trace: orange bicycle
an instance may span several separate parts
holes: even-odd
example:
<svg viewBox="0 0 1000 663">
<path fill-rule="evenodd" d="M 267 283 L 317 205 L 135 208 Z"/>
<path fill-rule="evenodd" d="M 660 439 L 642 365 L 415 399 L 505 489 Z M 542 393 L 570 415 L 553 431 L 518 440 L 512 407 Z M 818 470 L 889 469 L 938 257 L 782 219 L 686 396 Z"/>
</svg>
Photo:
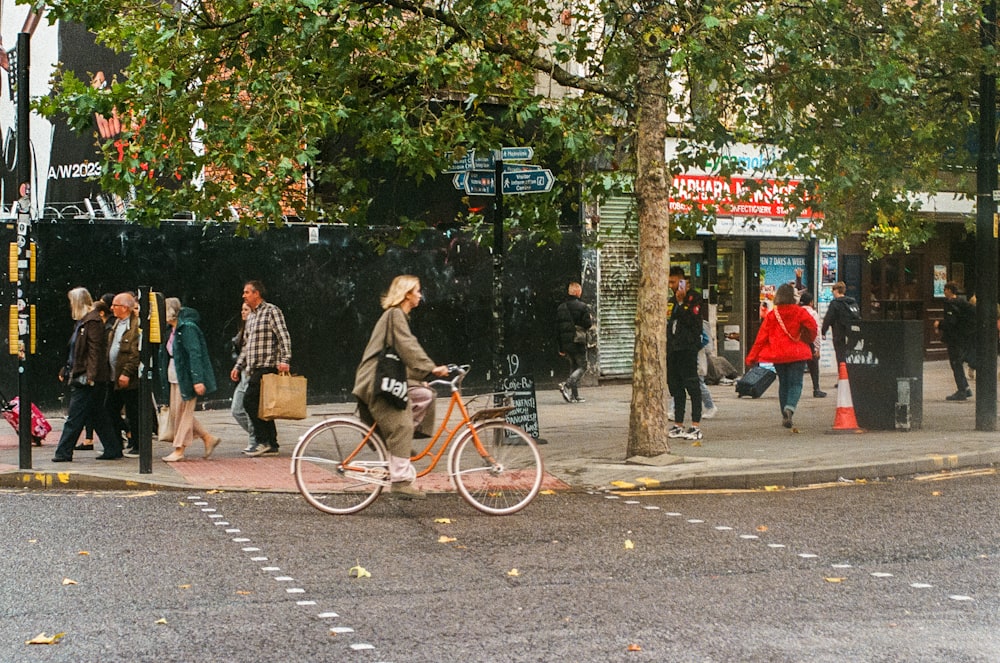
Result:
<svg viewBox="0 0 1000 663">
<path fill-rule="evenodd" d="M 435 433 L 426 446 L 410 459 L 415 462 L 426 458 L 430 463 L 416 474 L 420 478 L 432 472 L 448 449 L 447 472 L 458 492 L 472 507 L 491 515 L 507 515 L 521 510 L 538 494 L 543 478 L 543 463 L 535 440 L 520 428 L 503 420 L 510 407 L 495 407 L 484 409 L 470 416 L 467 404 L 461 397 L 461 384 L 470 366 L 453 367 L 451 379 L 439 379 L 428 383 L 433 386 L 449 386 L 451 391 L 447 412 Z M 370 426 L 353 416 L 336 416 L 313 426 L 299 440 L 292 454 L 291 472 L 301 493 L 309 504 L 327 514 L 351 514 L 366 508 L 390 485 L 388 454 L 375 424 Z M 457 412 L 458 418 L 453 426 L 450 421 Z"/>
</svg>

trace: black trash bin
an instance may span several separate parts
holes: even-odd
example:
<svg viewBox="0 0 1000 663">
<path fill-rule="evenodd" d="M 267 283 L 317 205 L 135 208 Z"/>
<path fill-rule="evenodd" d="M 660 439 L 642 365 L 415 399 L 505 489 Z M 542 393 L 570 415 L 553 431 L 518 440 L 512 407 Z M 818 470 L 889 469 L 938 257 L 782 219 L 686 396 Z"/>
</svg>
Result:
<svg viewBox="0 0 1000 663">
<path fill-rule="evenodd" d="M 922 428 L 923 322 L 918 320 L 862 320 L 852 323 L 849 334 L 846 360 L 853 404 L 858 425 L 862 428 L 876 430 L 912 430 Z"/>
</svg>

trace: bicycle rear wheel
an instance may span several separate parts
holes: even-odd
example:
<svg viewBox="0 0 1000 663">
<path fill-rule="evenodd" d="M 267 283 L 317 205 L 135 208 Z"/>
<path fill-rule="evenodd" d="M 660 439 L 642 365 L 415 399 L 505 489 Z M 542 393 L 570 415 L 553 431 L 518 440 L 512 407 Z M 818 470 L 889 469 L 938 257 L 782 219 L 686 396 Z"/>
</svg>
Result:
<svg viewBox="0 0 1000 663">
<path fill-rule="evenodd" d="M 293 452 L 292 466 L 297 486 L 307 502 L 318 510 L 333 514 L 349 514 L 362 510 L 377 498 L 389 481 L 387 453 L 381 440 L 359 421 L 349 417 L 340 417 L 327 420 L 315 426 L 304 435 Z"/>
<path fill-rule="evenodd" d="M 520 428 L 502 421 L 488 421 L 475 426 L 475 435 L 470 431 L 457 442 L 449 467 L 459 493 L 474 508 L 491 515 L 508 515 L 523 509 L 538 494 L 544 475 L 542 460 L 535 441 Z"/>
</svg>

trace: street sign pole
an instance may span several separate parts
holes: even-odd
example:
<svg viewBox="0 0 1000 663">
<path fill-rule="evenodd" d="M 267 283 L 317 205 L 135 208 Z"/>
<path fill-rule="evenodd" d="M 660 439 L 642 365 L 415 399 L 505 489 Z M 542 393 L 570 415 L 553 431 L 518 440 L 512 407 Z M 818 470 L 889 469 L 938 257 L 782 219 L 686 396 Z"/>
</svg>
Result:
<svg viewBox="0 0 1000 663">
<path fill-rule="evenodd" d="M 17 36 L 16 57 L 16 140 L 17 152 L 16 171 L 18 187 L 17 218 L 17 271 L 11 270 L 9 278 L 17 280 L 16 288 L 17 344 L 10 349 L 18 355 L 19 459 L 19 468 L 23 470 L 31 469 L 31 422 L 32 404 L 28 372 L 29 358 L 32 352 L 32 309 L 29 296 L 30 284 L 34 277 L 32 266 L 36 263 L 30 239 L 31 214 L 29 118 L 30 108 L 29 86 L 30 38 L 29 33 L 21 32 Z"/>
<path fill-rule="evenodd" d="M 502 365 L 504 354 L 504 315 L 503 296 L 504 228 L 505 214 L 502 188 L 498 184 L 495 189 L 494 210 L 493 263 L 494 264 L 493 305 L 494 329 L 492 378 L 496 391 L 502 391 L 502 380 L 503 370 Z M 497 158 L 495 162 L 495 182 L 500 183 L 503 175 L 503 158 Z"/>
<path fill-rule="evenodd" d="M 997 189 L 996 122 L 996 76 L 983 70 L 980 74 L 979 97 L 979 150 L 977 168 L 976 267 L 976 291 L 977 301 L 975 347 L 977 351 L 976 380 L 976 431 L 995 431 L 997 422 L 997 327 L 998 273 L 996 204 L 991 193 Z M 997 45 L 996 0 L 989 0 L 983 4 L 983 23 L 981 29 L 981 43 L 984 49 L 992 50 Z"/>
</svg>

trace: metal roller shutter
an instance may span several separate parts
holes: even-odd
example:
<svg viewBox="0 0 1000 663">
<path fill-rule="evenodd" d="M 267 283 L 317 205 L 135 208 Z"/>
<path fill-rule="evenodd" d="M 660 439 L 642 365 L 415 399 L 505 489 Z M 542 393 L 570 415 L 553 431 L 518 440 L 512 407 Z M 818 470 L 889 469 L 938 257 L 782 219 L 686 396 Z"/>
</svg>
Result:
<svg viewBox="0 0 1000 663">
<path fill-rule="evenodd" d="M 634 214 L 630 220 L 630 210 L 635 202 L 633 196 L 626 194 L 618 194 L 610 197 L 600 207 L 598 274 L 599 360 L 600 377 L 604 378 L 631 377 L 633 370 L 634 346 L 634 330 L 639 279 L 638 260 L 638 243 L 635 235 Z"/>
</svg>

